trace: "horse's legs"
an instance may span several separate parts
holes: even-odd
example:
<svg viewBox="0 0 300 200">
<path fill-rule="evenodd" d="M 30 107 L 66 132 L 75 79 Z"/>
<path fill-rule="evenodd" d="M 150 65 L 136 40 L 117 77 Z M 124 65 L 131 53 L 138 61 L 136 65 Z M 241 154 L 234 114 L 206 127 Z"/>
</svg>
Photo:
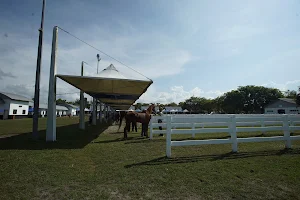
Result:
<svg viewBox="0 0 300 200">
<path fill-rule="evenodd" d="M 130 132 L 130 124 L 132 123 L 128 122 L 128 126 L 125 127 L 127 127 L 127 131 Z"/>
<path fill-rule="evenodd" d="M 132 133 L 134 130 L 135 125 L 134 127 L 135 123 L 136 122 L 133 122 L 131 123 L 132 127 Z"/>
<path fill-rule="evenodd" d="M 124 130 L 124 139 L 128 138 L 127 137 L 127 127 L 125 125 Z"/>
<path fill-rule="evenodd" d="M 137 122 L 134 123 L 135 127 L 135 132 L 137 132 Z"/>
<path fill-rule="evenodd" d="M 124 139 L 127 139 L 127 134 L 128 126 L 130 126 L 130 122 L 126 122 L 126 124 L 124 128 Z"/>
<path fill-rule="evenodd" d="M 141 135 L 143 138 L 144 134 L 144 124 L 142 122 L 142 128 Z"/>
<path fill-rule="evenodd" d="M 145 123 L 144 127 L 145 125 L 144 129 L 146 138 L 148 137 L 148 123 Z"/>
</svg>

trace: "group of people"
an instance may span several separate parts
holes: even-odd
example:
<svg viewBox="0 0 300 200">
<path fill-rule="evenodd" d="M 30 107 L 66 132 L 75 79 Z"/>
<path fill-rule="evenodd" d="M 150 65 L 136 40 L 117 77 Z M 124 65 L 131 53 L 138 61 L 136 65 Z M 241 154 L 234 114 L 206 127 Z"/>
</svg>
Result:
<svg viewBox="0 0 300 200">
<path fill-rule="evenodd" d="M 120 118 L 119 112 L 114 112 L 116 113 L 112 116 L 112 120 L 118 123 Z M 89 124 L 92 124 L 92 122 L 93 110 L 90 114 L 89 119 Z M 104 118 L 107 122 L 108 121 L 110 117 L 110 113 L 108 113 L 108 114 L 104 116 Z"/>
</svg>

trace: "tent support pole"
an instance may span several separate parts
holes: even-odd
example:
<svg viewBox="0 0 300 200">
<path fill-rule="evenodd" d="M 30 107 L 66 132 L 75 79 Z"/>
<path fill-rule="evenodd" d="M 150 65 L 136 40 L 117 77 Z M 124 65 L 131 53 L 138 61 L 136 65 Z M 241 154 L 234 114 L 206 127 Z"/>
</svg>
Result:
<svg viewBox="0 0 300 200">
<path fill-rule="evenodd" d="M 80 111 L 79 126 L 80 129 L 83 130 L 85 129 L 84 111 L 85 106 L 84 105 L 84 93 L 81 89 L 80 92 Z M 83 76 L 83 67 L 84 63 L 82 61 L 81 66 L 81 76 Z"/>
<path fill-rule="evenodd" d="M 92 125 L 96 125 L 96 115 L 97 111 L 96 102 L 96 98 L 93 98 L 93 106 L 92 121 Z"/>
<path fill-rule="evenodd" d="M 56 25 L 53 29 L 52 49 L 51 56 L 50 72 L 49 79 L 48 101 L 47 125 L 46 136 L 46 141 L 56 141 L 56 63 L 57 43 L 58 28 Z"/>
<path fill-rule="evenodd" d="M 102 123 L 102 103 L 101 102 L 99 103 L 100 107 L 99 115 L 100 123 Z"/>
</svg>

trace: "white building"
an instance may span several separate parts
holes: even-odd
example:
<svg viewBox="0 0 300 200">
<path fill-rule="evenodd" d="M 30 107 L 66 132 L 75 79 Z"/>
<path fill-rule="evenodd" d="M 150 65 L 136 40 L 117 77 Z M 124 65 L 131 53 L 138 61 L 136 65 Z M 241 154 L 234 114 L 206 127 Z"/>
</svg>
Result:
<svg viewBox="0 0 300 200">
<path fill-rule="evenodd" d="M 10 119 L 27 117 L 28 116 L 29 104 L 32 100 L 29 99 L 23 96 L 18 95 L 4 92 L 0 92 L 0 119 Z"/>
<path fill-rule="evenodd" d="M 79 107 L 74 105 L 65 103 L 66 104 L 60 104 L 60 106 L 63 106 L 67 108 L 66 115 L 75 116 L 77 115 L 77 111 Z"/>
<path fill-rule="evenodd" d="M 56 116 L 62 117 L 60 116 L 66 116 L 68 111 L 68 109 L 64 106 L 56 105 Z"/>
<path fill-rule="evenodd" d="M 56 116 L 66 116 L 67 114 L 68 108 L 67 108 L 64 106 L 62 106 L 56 105 Z M 39 107 L 39 115 L 40 117 L 44 117 L 47 116 L 48 105 L 46 104 L 40 104 Z M 34 110 L 33 106 L 33 102 L 29 102 L 29 115 L 32 116 L 33 114 L 33 110 Z"/>
<path fill-rule="evenodd" d="M 287 98 L 280 98 L 277 100 L 272 102 L 266 106 L 265 106 L 264 110 L 266 111 L 263 113 L 268 114 L 300 114 L 300 109 L 297 105 L 295 101 L 295 100 Z"/>
</svg>

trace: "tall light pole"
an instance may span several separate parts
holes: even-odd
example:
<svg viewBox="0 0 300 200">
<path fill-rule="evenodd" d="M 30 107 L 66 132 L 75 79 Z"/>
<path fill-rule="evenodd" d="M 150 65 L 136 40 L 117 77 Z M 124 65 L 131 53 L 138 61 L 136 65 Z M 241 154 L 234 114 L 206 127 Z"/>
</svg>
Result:
<svg viewBox="0 0 300 200">
<path fill-rule="evenodd" d="M 33 138 L 36 139 L 37 139 L 38 135 L 38 126 L 39 108 L 39 104 L 40 86 L 40 77 L 41 65 L 42 51 L 43 33 L 44 15 L 45 4 L 45 0 L 43 0 L 42 12 L 41 25 L 40 29 L 39 30 L 39 43 L 38 48 L 37 63 L 36 74 L 35 85 L 34 104 L 33 124 Z"/>
<path fill-rule="evenodd" d="M 94 110 L 92 118 L 93 122 L 93 126 L 94 125 L 96 124 L 96 120 L 98 113 L 97 114 L 98 100 L 97 102 L 96 98 L 93 97 L 93 108 Z M 101 59 L 99 54 L 97 54 L 97 75 L 98 73 L 99 63 Z M 101 109 L 101 102 L 100 104 L 100 111 Z M 101 117 L 102 116 L 98 117 L 101 118 Z M 100 112 L 101 114 L 101 111 Z"/>
<path fill-rule="evenodd" d="M 97 61 L 98 59 L 97 66 L 97 75 L 98 73 L 99 61 L 101 60 L 100 56 L 101 55 L 97 54 Z"/>
</svg>

